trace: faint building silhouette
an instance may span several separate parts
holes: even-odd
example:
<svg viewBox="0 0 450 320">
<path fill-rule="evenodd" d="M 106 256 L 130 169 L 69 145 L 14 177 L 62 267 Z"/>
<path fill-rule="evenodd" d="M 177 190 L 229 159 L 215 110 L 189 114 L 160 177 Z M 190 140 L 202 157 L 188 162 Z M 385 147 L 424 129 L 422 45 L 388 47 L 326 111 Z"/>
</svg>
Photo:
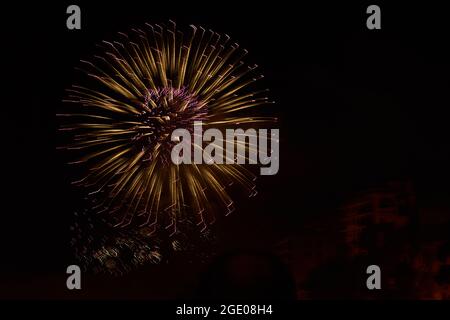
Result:
<svg viewBox="0 0 450 320">
<path fill-rule="evenodd" d="M 411 182 L 392 182 L 383 187 L 371 189 L 357 194 L 352 197 L 340 208 L 341 212 L 344 237 L 349 256 L 355 256 L 367 254 L 371 251 L 376 250 L 381 250 L 385 251 L 386 247 L 402 245 L 405 240 L 412 244 L 413 240 L 412 228 L 414 224 L 413 221 L 417 216 L 416 200 Z M 402 239 L 394 244 L 390 242 L 393 238 Z"/>
<path fill-rule="evenodd" d="M 436 209 L 418 206 L 413 184 L 409 181 L 394 181 L 363 191 L 342 196 L 342 204 L 335 211 L 314 217 L 290 235 L 274 245 L 274 250 L 290 267 L 296 280 L 297 296 L 300 299 L 450 299 L 450 260 L 448 231 L 450 227 L 449 208 Z M 365 282 L 367 278 L 366 267 L 372 264 L 380 265 L 382 275 L 382 290 L 368 291 Z"/>
</svg>

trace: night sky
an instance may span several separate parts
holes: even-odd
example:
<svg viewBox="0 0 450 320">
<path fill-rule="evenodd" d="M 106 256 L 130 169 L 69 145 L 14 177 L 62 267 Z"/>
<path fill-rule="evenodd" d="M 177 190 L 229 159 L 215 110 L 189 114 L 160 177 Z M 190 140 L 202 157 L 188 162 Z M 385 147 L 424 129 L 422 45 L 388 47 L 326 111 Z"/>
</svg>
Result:
<svg viewBox="0 0 450 320">
<path fill-rule="evenodd" d="M 13 6 L 3 11 L 2 42 L 2 125 L 2 210 L 0 226 L 0 282 L 9 283 L 0 296 L 19 296 L 23 291 L 55 297 L 65 295 L 65 267 L 73 262 L 68 230 L 77 201 L 77 192 L 70 184 L 72 177 L 66 156 L 55 149 L 61 140 L 55 115 L 61 110 L 64 91 L 73 81 L 75 67 L 80 59 L 91 55 L 99 41 L 113 37 L 117 31 L 125 31 L 145 23 L 164 23 L 172 18 L 180 29 L 194 23 L 227 34 L 249 52 L 245 62 L 260 65 L 265 77 L 263 85 L 271 89 L 271 96 L 277 103 L 272 111 L 280 117 L 280 170 L 277 176 L 261 177 L 258 182 L 259 197 L 238 202 L 236 212 L 219 227 L 217 252 L 246 248 L 262 250 L 297 230 L 316 215 L 333 214 L 345 194 L 400 179 L 414 182 L 419 206 L 448 206 L 450 169 L 449 126 L 450 53 L 448 46 L 449 30 L 444 11 L 436 7 L 413 5 L 394 7 L 382 6 L 382 30 L 366 29 L 366 6 L 296 5 L 279 2 L 248 4 L 242 1 L 217 3 L 146 1 L 95 4 L 77 1 L 82 11 L 82 27 L 80 31 L 66 29 L 66 7 L 73 2 Z M 129 297 L 171 297 L 185 294 L 181 288 L 187 284 L 194 286 L 194 277 L 203 266 L 179 261 L 172 264 L 141 269 L 113 282 L 129 289 Z M 91 288 L 94 296 L 101 296 L 111 284 L 106 280 L 97 278 Z M 146 291 L 140 279 L 153 283 L 153 289 Z M 45 290 L 39 287 L 42 283 L 47 283 Z"/>
</svg>

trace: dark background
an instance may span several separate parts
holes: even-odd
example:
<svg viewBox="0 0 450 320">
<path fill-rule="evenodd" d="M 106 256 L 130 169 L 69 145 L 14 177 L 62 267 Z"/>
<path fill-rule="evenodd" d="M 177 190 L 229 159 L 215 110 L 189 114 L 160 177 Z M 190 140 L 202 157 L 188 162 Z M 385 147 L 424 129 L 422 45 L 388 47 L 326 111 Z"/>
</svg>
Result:
<svg viewBox="0 0 450 320">
<path fill-rule="evenodd" d="M 145 23 L 164 23 L 171 19 L 181 28 L 190 24 L 201 25 L 220 33 L 226 33 L 250 52 L 245 62 L 259 64 L 265 76 L 264 85 L 271 89 L 271 97 L 277 101 L 276 112 L 280 115 L 281 151 L 280 171 L 277 176 L 262 177 L 258 182 L 259 197 L 237 204 L 238 209 L 220 228 L 216 253 L 237 249 L 265 249 L 288 234 L 295 234 L 302 224 L 315 215 L 333 211 L 343 195 L 394 179 L 408 179 L 414 182 L 418 202 L 423 205 L 448 207 L 450 170 L 448 110 L 450 81 L 449 26 L 444 8 L 429 4 L 382 5 L 382 30 L 367 30 L 366 25 L 366 5 L 311 5 L 276 2 L 214 2 L 135 1 L 93 3 L 75 1 L 82 9 L 82 30 L 66 30 L 66 7 L 72 3 L 34 4 L 16 3 L 2 9 L 2 56 L 1 137 L 2 201 L 0 220 L 0 297 L 69 297 L 65 287 L 65 267 L 75 262 L 69 246 L 68 229 L 76 199 L 70 185 L 71 175 L 62 155 L 55 150 L 58 138 L 55 114 L 61 109 L 64 91 L 72 82 L 78 60 L 93 54 L 95 43 Z M 179 261 L 142 268 L 122 278 L 93 277 L 86 281 L 87 290 L 75 294 L 87 297 L 135 297 L 168 298 L 188 295 L 204 265 Z"/>
</svg>

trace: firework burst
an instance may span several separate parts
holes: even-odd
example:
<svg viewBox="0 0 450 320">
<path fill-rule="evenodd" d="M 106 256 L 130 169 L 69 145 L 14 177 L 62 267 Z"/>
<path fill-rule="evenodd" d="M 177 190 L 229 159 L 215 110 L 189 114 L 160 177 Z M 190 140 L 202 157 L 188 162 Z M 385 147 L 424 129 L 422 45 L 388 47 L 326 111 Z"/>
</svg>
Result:
<svg viewBox="0 0 450 320">
<path fill-rule="evenodd" d="M 144 29 L 133 29 L 129 34 L 119 33 L 116 41 L 102 41 L 100 53 L 88 61 L 81 60 L 82 79 L 68 90 L 65 101 L 69 104 L 70 111 L 60 115 L 68 121 L 60 129 L 71 134 L 73 142 L 65 148 L 78 151 L 81 157 L 73 162 L 86 168 L 86 174 L 74 183 L 87 188 L 90 195 L 98 200 L 95 210 L 105 216 L 114 227 L 136 226 L 155 229 L 167 229 L 170 234 L 176 233 L 180 222 L 188 220 L 198 225 L 201 231 L 216 219 L 214 214 L 220 206 L 226 215 L 234 210 L 234 205 L 227 189 L 234 183 L 242 187 L 250 196 L 255 194 L 254 175 L 242 165 L 197 164 L 185 165 L 173 165 L 169 157 L 174 142 L 170 140 L 173 129 L 181 128 L 192 130 L 195 121 L 202 121 L 204 127 L 225 128 L 237 125 L 242 128 L 276 121 L 272 118 L 255 116 L 252 112 L 256 107 L 270 102 L 265 95 L 267 90 L 256 91 L 252 89 L 254 83 L 262 77 L 256 73 L 257 66 L 247 66 L 241 59 L 248 53 L 231 41 L 230 37 L 199 27 L 191 26 L 191 32 L 183 34 L 172 21 L 168 26 L 146 25 Z M 255 147 L 246 142 L 245 148 Z M 193 144 L 193 148 L 202 147 Z"/>
</svg>

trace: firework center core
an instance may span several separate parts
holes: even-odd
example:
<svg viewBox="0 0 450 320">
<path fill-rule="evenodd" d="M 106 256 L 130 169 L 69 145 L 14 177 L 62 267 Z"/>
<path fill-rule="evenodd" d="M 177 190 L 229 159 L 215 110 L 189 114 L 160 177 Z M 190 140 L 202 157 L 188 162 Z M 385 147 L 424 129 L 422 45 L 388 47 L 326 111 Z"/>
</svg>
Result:
<svg viewBox="0 0 450 320">
<path fill-rule="evenodd" d="M 189 92 L 187 88 L 164 87 L 157 89 L 149 89 L 146 94 L 142 106 L 143 110 L 139 116 L 140 123 L 138 133 L 134 138 L 139 148 L 147 154 L 144 160 L 151 160 L 158 157 L 165 163 L 169 163 L 170 159 L 170 151 L 175 142 L 171 141 L 171 133 L 177 128 L 184 128 L 188 130 L 193 127 L 194 121 L 203 121 L 207 119 L 208 111 L 207 105 L 195 96 Z"/>
</svg>

